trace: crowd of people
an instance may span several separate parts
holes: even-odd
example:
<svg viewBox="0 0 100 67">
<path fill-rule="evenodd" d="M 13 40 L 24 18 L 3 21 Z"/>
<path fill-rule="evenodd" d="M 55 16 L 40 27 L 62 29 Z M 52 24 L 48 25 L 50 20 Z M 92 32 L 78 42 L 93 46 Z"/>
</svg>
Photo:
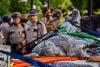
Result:
<svg viewBox="0 0 100 67">
<path fill-rule="evenodd" d="M 47 33 L 61 25 L 61 23 L 60 18 L 62 13 L 61 10 L 57 9 L 53 10 L 48 7 L 48 3 L 46 2 L 44 2 L 43 14 L 43 18 L 40 20 L 38 20 L 38 11 L 37 13 L 36 9 L 33 8 L 30 12 L 29 17 L 30 20 L 28 22 L 28 15 L 26 14 L 22 14 L 19 12 L 13 12 L 11 16 L 11 17 L 7 15 L 3 16 L 2 19 L 3 21 L 1 25 L 0 26 L 0 44 L 6 45 L 10 45 L 11 46 L 11 50 L 12 52 L 21 47 L 21 46 L 25 46 L 26 43 L 29 43 L 43 35 Z M 68 17 L 67 19 L 69 19 Z"/>
<path fill-rule="evenodd" d="M 75 32 L 79 31 L 77 32 L 81 31 L 80 30 L 73 26 L 72 28 L 71 26 L 71 24 L 76 24 L 80 25 L 80 21 L 81 17 L 79 11 L 77 9 L 73 9 L 72 14 L 72 20 L 69 16 L 68 11 L 65 11 L 67 12 L 63 15 L 65 18 L 66 19 L 62 22 L 64 22 L 68 21 L 67 24 L 61 22 L 60 19 L 62 15 L 62 11 L 59 9 L 54 9 L 54 10 L 49 8 L 48 5 L 48 3 L 46 2 L 44 2 L 43 14 L 43 18 L 40 19 L 42 20 L 38 20 L 38 12 L 34 8 L 29 12 L 30 14 L 29 13 L 29 18 L 28 17 L 28 15 L 26 14 L 22 14 L 19 12 L 13 12 L 11 16 L 11 17 L 7 15 L 3 16 L 2 19 L 3 22 L 2 23 L 0 26 L 0 44 L 3 45 L 9 45 L 11 46 L 11 50 L 12 52 L 26 45 L 26 44 L 31 42 L 42 36 L 47 33 L 48 33 L 53 30 L 57 28 L 59 26 L 65 26 L 69 28 L 70 28 L 72 29 L 68 29 L 68 31 Z M 21 52 L 19 53 L 17 53 L 22 55 L 24 54 L 27 54 L 28 50 L 27 52 L 26 49 L 23 48 Z M 88 59 L 91 61 L 92 59 Z M 31 20 L 29 20 L 27 19 L 30 19 Z M 97 56 L 96 58 L 98 58 Z M 71 23 L 68 23 L 69 22 Z M 94 60 L 94 57 L 93 59 Z"/>
</svg>

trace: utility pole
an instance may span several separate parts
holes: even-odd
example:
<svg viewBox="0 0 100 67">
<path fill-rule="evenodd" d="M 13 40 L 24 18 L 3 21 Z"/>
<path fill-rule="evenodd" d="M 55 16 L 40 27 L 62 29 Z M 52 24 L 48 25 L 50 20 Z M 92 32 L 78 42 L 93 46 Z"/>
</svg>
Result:
<svg viewBox="0 0 100 67">
<path fill-rule="evenodd" d="M 48 6 L 50 9 L 50 0 L 48 0 Z"/>
<path fill-rule="evenodd" d="M 35 1 L 31 0 L 31 10 L 32 10 L 34 2 Z"/>
<path fill-rule="evenodd" d="M 26 4 L 27 0 L 22 0 L 24 7 L 24 12 L 26 15 Z"/>
<path fill-rule="evenodd" d="M 88 16 L 91 16 L 92 14 L 92 0 L 88 0 Z"/>
</svg>

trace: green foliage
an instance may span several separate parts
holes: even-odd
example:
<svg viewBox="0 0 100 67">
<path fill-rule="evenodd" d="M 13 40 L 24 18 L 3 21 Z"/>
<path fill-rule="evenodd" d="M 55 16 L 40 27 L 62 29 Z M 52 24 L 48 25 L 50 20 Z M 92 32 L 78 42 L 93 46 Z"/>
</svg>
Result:
<svg viewBox="0 0 100 67">
<path fill-rule="evenodd" d="M 98 10 L 93 11 L 93 14 L 99 15 L 98 14 L 100 15 L 100 9 L 96 9 Z"/>
<path fill-rule="evenodd" d="M 65 10 L 69 8 L 69 9 L 73 8 L 72 2 L 69 0 L 62 0 L 64 1 L 60 0 L 56 0 L 56 4 L 57 8 L 60 8 L 61 10 Z M 53 7 L 53 6 L 52 5 L 52 7 Z"/>
<path fill-rule="evenodd" d="M 11 3 L 10 7 L 11 5 L 10 10 L 12 12 L 16 12 L 17 11 L 23 13 L 25 13 L 24 2 L 23 4 L 21 0 L 10 0 L 11 2 Z M 37 0 L 35 0 L 34 3 L 36 6 L 37 11 L 40 12 L 41 12 L 41 9 L 42 5 L 41 1 Z M 31 0 L 28 0 L 26 3 L 26 13 L 30 13 L 29 12 L 31 8 Z"/>
<path fill-rule="evenodd" d="M 69 0 L 62 0 L 64 1 L 60 0 L 51 0 L 50 3 L 50 7 L 53 9 L 58 8 L 62 10 L 65 10 L 69 8 L 69 9 L 73 8 L 72 2 Z M 48 2 L 48 0 L 45 1 Z M 44 2 L 43 0 L 41 1 Z"/>
<path fill-rule="evenodd" d="M 36 8 L 39 14 L 39 19 L 43 16 L 42 13 L 42 8 L 43 6 L 41 1 L 39 0 L 35 0 L 34 3 L 36 6 Z"/>
<path fill-rule="evenodd" d="M 51 0 L 50 7 L 51 8 L 53 9 L 58 8 L 64 11 L 68 9 L 68 10 L 72 10 L 74 8 L 78 9 L 79 11 L 80 9 L 81 14 L 84 14 L 84 10 L 86 10 L 88 5 L 87 6 L 88 0 Z M 22 0 L 0 0 L 0 16 L 2 16 L 6 14 L 10 15 L 11 13 L 17 11 L 21 13 L 24 13 L 25 12 L 24 9 L 25 11 L 24 7 L 24 3 L 22 3 Z M 36 8 L 40 15 L 39 18 L 43 17 L 42 16 L 42 12 L 43 4 L 42 6 L 43 2 L 47 1 L 45 2 L 48 2 L 48 0 L 34 0 L 34 4 L 36 5 Z M 95 10 L 96 11 L 98 12 L 96 13 L 100 12 L 100 11 L 98 11 L 100 8 L 99 3 L 100 5 L 100 0 L 93 0 L 93 10 L 96 14 Z M 29 12 L 31 8 L 31 0 L 27 0 L 26 7 L 26 13 L 30 13 Z"/>
<path fill-rule="evenodd" d="M 9 8 L 10 6 L 10 1 L 8 0 L 0 0 L 0 16 L 2 16 L 6 14 L 8 14 L 6 15 L 10 14 Z"/>
<path fill-rule="evenodd" d="M 100 0 L 93 0 L 93 9 L 96 10 L 100 9 L 100 5 L 99 7 L 100 3 Z"/>
<path fill-rule="evenodd" d="M 13 12 L 19 11 L 18 12 L 24 13 L 24 8 L 23 4 L 21 0 L 10 0 L 11 4 L 10 5 L 10 10 L 11 14 Z"/>
<path fill-rule="evenodd" d="M 74 8 L 75 8 L 81 11 L 79 12 L 82 14 L 85 12 L 83 12 L 87 7 L 88 0 L 71 0 L 74 6 Z"/>
</svg>

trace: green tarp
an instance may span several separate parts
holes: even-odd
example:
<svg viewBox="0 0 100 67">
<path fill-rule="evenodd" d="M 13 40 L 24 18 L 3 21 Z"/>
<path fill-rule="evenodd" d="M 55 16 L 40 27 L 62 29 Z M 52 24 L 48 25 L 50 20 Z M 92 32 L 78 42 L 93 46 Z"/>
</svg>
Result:
<svg viewBox="0 0 100 67">
<path fill-rule="evenodd" d="M 67 32 L 67 35 L 78 37 L 86 38 L 90 39 L 94 39 L 98 44 L 100 44 L 100 40 L 96 37 L 92 35 L 86 34 L 88 33 L 76 32 Z M 66 32 L 67 31 L 67 27 L 65 27 L 59 26 L 58 29 L 62 32 Z"/>
</svg>

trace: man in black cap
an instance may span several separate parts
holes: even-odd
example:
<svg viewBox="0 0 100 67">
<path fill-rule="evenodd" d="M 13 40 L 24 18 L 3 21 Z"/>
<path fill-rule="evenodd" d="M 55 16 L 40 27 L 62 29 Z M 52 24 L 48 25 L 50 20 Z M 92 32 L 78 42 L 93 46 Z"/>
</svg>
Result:
<svg viewBox="0 0 100 67">
<path fill-rule="evenodd" d="M 29 43 L 41 36 L 47 33 L 46 28 L 44 23 L 38 20 L 38 15 L 36 10 L 34 9 L 33 8 L 30 12 L 30 21 L 29 26 L 27 32 L 27 42 Z"/>
<path fill-rule="evenodd" d="M 5 34 L 7 30 L 8 26 L 9 28 L 10 20 L 11 20 L 10 16 L 6 15 L 4 17 L 3 15 L 3 20 L 2 18 L 3 22 L 0 26 L 0 44 L 2 44 L 3 45 L 5 41 Z"/>
<path fill-rule="evenodd" d="M 0 26 L 0 30 L 4 33 L 5 33 L 10 24 L 10 20 L 11 20 L 10 16 L 5 15 L 4 17 L 3 15 L 3 22 Z M 4 35 L 5 37 L 5 34 Z"/>
</svg>

